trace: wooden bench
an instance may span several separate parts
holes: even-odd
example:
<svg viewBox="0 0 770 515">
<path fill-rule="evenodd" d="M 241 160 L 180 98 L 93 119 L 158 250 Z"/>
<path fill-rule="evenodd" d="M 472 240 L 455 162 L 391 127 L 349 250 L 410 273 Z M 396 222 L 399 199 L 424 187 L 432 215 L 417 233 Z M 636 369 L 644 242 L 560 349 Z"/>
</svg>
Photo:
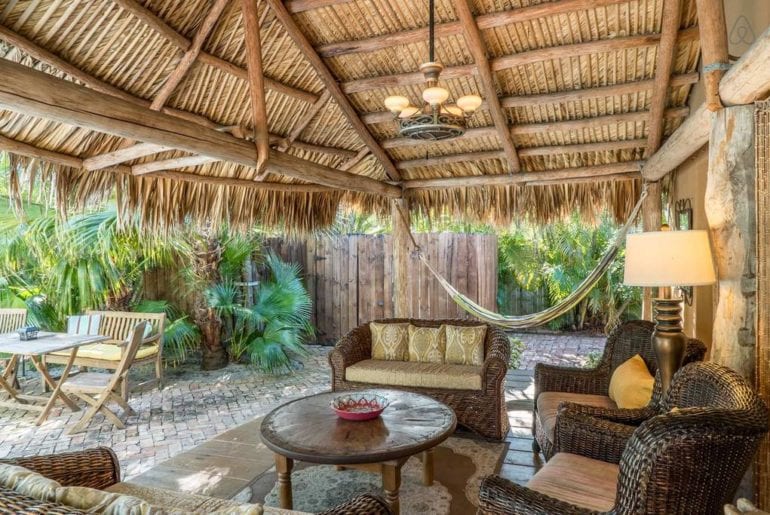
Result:
<svg viewBox="0 0 770 515">
<path fill-rule="evenodd" d="M 80 348 L 74 364 L 80 367 L 91 367 L 110 370 L 116 370 L 126 349 L 125 342 L 134 326 L 139 322 L 146 321 L 152 328 L 150 335 L 144 338 L 131 367 L 151 364 L 155 364 L 155 378 L 130 386 L 128 381 L 122 382 L 121 391 L 123 398 L 127 399 L 131 388 L 140 388 L 145 386 L 157 384 L 158 389 L 162 389 L 163 377 L 163 365 L 162 361 L 163 347 L 163 334 L 165 323 L 165 313 L 150 313 L 107 311 L 86 311 L 87 315 L 100 317 L 98 334 L 108 336 L 112 339 L 105 342 L 84 346 Z M 45 356 L 45 363 L 66 364 L 67 356 L 60 353 L 52 353 Z"/>
</svg>

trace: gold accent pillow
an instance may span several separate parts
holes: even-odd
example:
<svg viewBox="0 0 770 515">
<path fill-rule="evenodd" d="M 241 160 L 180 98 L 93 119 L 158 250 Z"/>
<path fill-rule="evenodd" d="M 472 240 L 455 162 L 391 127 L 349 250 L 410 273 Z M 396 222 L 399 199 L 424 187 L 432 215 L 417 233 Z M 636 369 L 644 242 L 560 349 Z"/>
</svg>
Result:
<svg viewBox="0 0 770 515">
<path fill-rule="evenodd" d="M 436 327 L 418 327 L 410 324 L 408 328 L 408 341 L 409 361 L 414 362 L 437 363 L 444 363 L 444 359 L 446 343 L 444 326 Z"/>
<path fill-rule="evenodd" d="M 370 327 L 372 338 L 372 359 L 395 361 L 407 361 L 409 356 L 408 351 L 408 331 L 409 323 L 381 323 L 371 322 Z"/>
<path fill-rule="evenodd" d="M 646 407 L 649 403 L 653 394 L 654 378 L 650 373 L 642 357 L 637 354 L 617 367 L 611 377 L 609 388 L 609 396 L 621 409 L 636 409 Z"/>
<path fill-rule="evenodd" d="M 450 364 L 471 365 L 479 366 L 483 364 L 484 358 L 484 344 L 487 328 L 485 325 L 475 326 L 460 326 L 444 325 L 445 330 L 446 342 L 445 361 Z"/>
</svg>

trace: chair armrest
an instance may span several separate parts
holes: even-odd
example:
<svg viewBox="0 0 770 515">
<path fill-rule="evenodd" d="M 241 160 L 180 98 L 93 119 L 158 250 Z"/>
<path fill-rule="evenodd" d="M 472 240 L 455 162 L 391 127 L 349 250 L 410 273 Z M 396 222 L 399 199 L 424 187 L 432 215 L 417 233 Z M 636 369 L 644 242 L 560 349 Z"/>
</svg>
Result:
<svg viewBox="0 0 770 515">
<path fill-rule="evenodd" d="M 626 425 L 590 416 L 572 409 L 578 405 L 571 403 L 562 403 L 557 417 L 554 438 L 554 453 L 563 452 L 575 454 L 610 463 L 619 463 L 628 442 L 635 430 L 636 426 Z"/>
<path fill-rule="evenodd" d="M 609 387 L 609 369 L 605 365 L 592 369 L 587 369 L 572 367 L 565 367 L 549 365 L 538 363 L 535 368 L 534 378 L 535 386 L 535 401 L 540 393 L 554 391 L 598 395 L 606 395 Z"/>
<path fill-rule="evenodd" d="M 495 328 L 490 328 L 488 336 L 490 339 L 486 346 L 486 351 L 482 371 L 482 376 L 486 390 L 486 385 L 495 385 L 504 380 L 510 360 L 510 341 L 505 333 Z"/>
<path fill-rule="evenodd" d="M 158 342 L 160 342 L 162 335 L 161 333 L 156 333 L 158 334 L 153 334 L 148 337 L 143 339 L 141 345 L 145 345 L 152 344 Z"/>
<path fill-rule="evenodd" d="M 507 515 L 511 514 L 522 515 L 563 514 L 587 515 L 593 512 L 537 492 L 528 488 L 518 485 L 496 475 L 485 477 L 482 481 L 479 494 L 480 504 L 480 513 L 494 515 Z"/>
<path fill-rule="evenodd" d="M 344 381 L 345 377 L 345 370 L 347 367 L 371 357 L 371 335 L 368 324 L 354 329 L 338 341 L 334 349 L 328 354 L 328 361 L 330 365 L 332 374 L 332 389 L 334 390 L 339 382 Z"/>
<path fill-rule="evenodd" d="M 113 451 L 106 447 L 98 447 L 92 449 L 48 455 L 0 460 L 0 462 L 13 464 L 26 468 L 58 482 L 64 486 L 83 486 L 101 490 L 120 482 L 120 468 L 118 460 Z"/>
<path fill-rule="evenodd" d="M 569 402 L 560 404 L 572 413 L 578 413 L 605 420 L 621 424 L 637 426 L 659 413 L 656 409 L 650 406 L 637 409 L 609 408 L 585 405 Z"/>
<path fill-rule="evenodd" d="M 343 504 L 319 514 L 320 515 L 356 515 L 360 514 L 373 515 L 392 515 L 392 512 L 386 502 L 380 497 L 370 494 L 363 494 Z"/>
</svg>

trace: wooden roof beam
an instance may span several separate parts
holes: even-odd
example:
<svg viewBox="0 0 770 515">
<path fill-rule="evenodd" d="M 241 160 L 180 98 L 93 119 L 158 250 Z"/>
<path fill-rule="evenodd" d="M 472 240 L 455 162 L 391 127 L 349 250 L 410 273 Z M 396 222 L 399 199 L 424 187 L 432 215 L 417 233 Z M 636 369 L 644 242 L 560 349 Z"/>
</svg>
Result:
<svg viewBox="0 0 770 515">
<path fill-rule="evenodd" d="M 533 181 L 566 181 L 578 178 L 593 178 L 599 180 L 604 176 L 629 173 L 638 175 L 643 162 L 639 161 L 631 161 L 631 162 L 603 165 L 532 172 L 522 172 L 515 174 L 487 175 L 412 180 L 405 181 L 402 185 L 405 190 L 416 189 L 442 189 L 475 187 L 506 186 L 529 183 Z"/>
<path fill-rule="evenodd" d="M 703 68 L 703 73 L 706 91 L 706 107 L 711 111 L 718 111 L 722 106 L 719 93 L 719 85 L 722 78 L 729 67 L 728 39 L 726 24 L 724 0 L 696 0 L 697 13 L 701 36 L 701 48 Z"/>
<path fill-rule="evenodd" d="M 329 6 L 339 5 L 352 2 L 355 0 L 286 0 L 286 7 L 289 12 L 294 13 L 302 12 Z"/>
<path fill-rule="evenodd" d="M 145 23 L 171 43 L 184 51 L 188 51 L 192 42 L 184 36 L 178 33 L 159 17 L 139 3 L 134 0 L 113 0 L 121 7 Z M 226 60 L 203 51 L 197 56 L 199 61 L 229 73 L 246 81 L 250 80 L 246 69 Z M 267 88 L 279 93 L 296 98 L 309 103 L 317 102 L 318 96 L 310 92 L 284 84 L 265 76 L 265 84 Z"/>
<path fill-rule="evenodd" d="M 479 29 L 468 4 L 467 0 L 454 0 L 455 10 L 460 20 L 465 38 L 475 62 L 486 100 L 493 122 L 496 128 L 511 172 L 519 172 L 521 167 L 511 133 L 508 129 L 509 124 L 505 113 L 501 107 L 494 78 L 492 74 L 485 46 Z"/>
<path fill-rule="evenodd" d="M 606 98 L 643 92 L 652 89 L 655 81 L 651 79 L 606 86 L 542 94 L 501 97 L 500 102 L 502 107 L 511 108 L 530 107 L 540 105 L 550 105 L 571 102 L 578 102 L 600 98 Z M 393 114 L 387 111 L 362 114 L 362 119 L 366 124 L 387 123 L 393 123 Z M 695 84 L 699 81 L 699 73 L 691 73 L 671 76 L 670 87 L 677 87 Z M 486 101 L 479 109 L 487 109 Z"/>
<path fill-rule="evenodd" d="M 531 135 L 554 132 L 578 131 L 588 129 L 594 129 L 609 125 L 613 125 L 629 123 L 643 123 L 649 121 L 649 111 L 636 112 L 608 115 L 574 120 L 517 125 L 510 129 L 513 136 L 522 135 Z M 384 148 L 412 147 L 426 144 L 426 142 L 402 137 L 385 140 L 381 143 Z M 454 139 L 467 139 L 492 136 L 496 134 L 494 127 L 480 127 L 468 129 L 463 136 Z M 686 117 L 689 113 L 689 107 L 668 108 L 664 113 L 665 118 L 677 118 Z"/>
<path fill-rule="evenodd" d="M 656 68 L 650 108 L 650 119 L 648 123 L 648 140 L 646 148 L 646 157 L 653 155 L 662 144 L 665 120 L 664 113 L 669 96 L 669 86 L 674 64 L 677 35 L 680 25 L 681 0 L 664 0 L 662 18 L 661 38 L 658 47 Z"/>
<path fill-rule="evenodd" d="M 288 149 L 314 119 L 321 110 L 328 102 L 330 98 L 330 94 L 327 89 L 312 106 L 305 112 L 300 120 L 295 124 L 290 133 L 279 146 L 279 150 L 284 150 Z"/>
<path fill-rule="evenodd" d="M 314 69 L 347 120 L 365 144 L 383 167 L 387 176 L 392 180 L 400 180 L 399 174 L 390 158 L 369 131 L 365 124 L 361 120 L 359 115 L 341 88 L 336 78 L 316 52 L 305 35 L 300 29 L 281 0 L 266 0 L 288 34 Z"/>
<path fill-rule="evenodd" d="M 191 167 L 221 161 L 212 157 L 201 155 L 193 155 L 191 156 L 186 156 L 164 160 L 150 162 L 132 166 L 131 171 L 132 175 L 143 175 L 155 172 L 175 170 L 181 168 Z"/>
<path fill-rule="evenodd" d="M 725 105 L 745 105 L 766 97 L 770 91 L 770 66 L 766 66 L 770 59 L 770 28 L 768 28 L 727 72 L 719 83 L 719 92 L 721 100 Z M 694 111 L 690 117 L 672 134 L 655 154 L 648 159 L 642 172 L 645 180 L 656 181 L 675 169 L 708 142 L 711 125 L 710 113 L 705 103 Z"/>
<path fill-rule="evenodd" d="M 0 108 L 135 140 L 150 142 L 255 168 L 257 161 L 256 150 L 253 144 L 196 124 L 138 106 L 134 103 L 105 95 L 81 86 L 0 58 L 0 74 L 5 80 L 0 81 Z M 340 171 L 276 151 L 271 149 L 267 171 L 339 189 L 357 191 L 397 198 L 401 196 L 401 188 L 371 178 Z"/>
<path fill-rule="evenodd" d="M 255 141 L 257 153 L 257 172 L 260 178 L 264 178 L 264 171 L 269 153 L 269 134 L 267 118 L 267 108 L 265 98 L 265 86 L 262 59 L 262 53 L 260 37 L 260 26 L 256 0 L 241 0 L 241 6 L 244 25 L 244 34 L 246 50 L 247 69 L 249 78 L 249 86 Z"/>
<path fill-rule="evenodd" d="M 526 183 L 525 186 L 529 187 L 538 186 L 548 186 L 570 184 L 578 184 L 604 182 L 614 182 L 626 180 L 636 180 L 641 179 L 641 173 L 636 171 L 632 172 L 614 174 L 597 176 L 575 177 L 566 179 L 531 181 Z"/>
<path fill-rule="evenodd" d="M 490 59 L 490 64 L 492 71 L 498 71 L 554 59 L 579 56 L 623 50 L 647 46 L 657 45 L 661 39 L 661 34 L 650 34 L 620 37 L 588 42 L 537 49 Z M 357 93 L 386 88 L 416 85 L 424 83 L 424 76 L 418 72 L 405 73 L 360 79 L 346 82 L 342 84 L 343 91 L 348 94 Z M 443 80 L 467 76 L 475 73 L 475 65 L 460 65 L 446 68 L 441 75 Z M 677 43 L 683 43 L 692 41 L 698 37 L 698 27 L 692 27 L 679 31 Z"/>
<path fill-rule="evenodd" d="M 518 150 L 519 158 L 528 157 L 559 155 L 592 152 L 602 152 L 644 148 L 646 144 L 646 139 L 635 139 L 631 140 L 612 141 L 581 144 L 547 146 L 524 148 Z M 492 151 L 486 151 L 443 155 L 420 159 L 401 161 L 395 164 L 401 170 L 423 167 L 441 166 L 467 162 L 476 162 L 489 159 L 501 159 L 506 157 L 502 149 Z"/>
<path fill-rule="evenodd" d="M 138 143 L 128 147 L 122 148 L 115 151 L 101 154 L 90 157 L 83 160 L 83 168 L 88 171 L 93 171 L 109 167 L 144 157 L 171 150 L 171 147 L 167 147 L 151 143 Z"/>
<path fill-rule="evenodd" d="M 523 22 L 577 11 L 594 9 L 627 2 L 627 0 L 562 0 L 549 2 L 503 11 L 479 15 L 475 19 L 477 25 L 480 30 L 485 30 L 510 24 Z M 365 52 L 371 52 L 396 46 L 427 41 L 429 29 L 425 27 L 392 33 L 354 41 L 342 41 L 319 46 L 317 50 L 322 57 L 330 57 Z M 435 25 L 435 37 L 439 38 L 459 34 L 463 32 L 462 22 L 448 22 Z M 287 9 L 291 10 L 293 4 L 300 2 L 286 2 Z"/>
</svg>

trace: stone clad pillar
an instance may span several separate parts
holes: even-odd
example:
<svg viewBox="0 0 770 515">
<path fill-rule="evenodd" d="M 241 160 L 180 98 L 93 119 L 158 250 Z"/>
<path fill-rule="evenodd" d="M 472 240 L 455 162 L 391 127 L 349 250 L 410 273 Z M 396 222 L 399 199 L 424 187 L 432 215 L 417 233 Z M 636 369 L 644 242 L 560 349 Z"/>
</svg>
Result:
<svg viewBox="0 0 770 515">
<path fill-rule="evenodd" d="M 756 331 L 755 324 L 756 294 L 756 223 L 755 188 L 756 187 L 754 105 L 728 107 L 715 114 L 710 135 L 709 163 L 705 201 L 705 207 L 717 269 L 716 303 L 711 359 L 735 370 L 748 379 L 753 381 L 755 361 Z"/>
</svg>

